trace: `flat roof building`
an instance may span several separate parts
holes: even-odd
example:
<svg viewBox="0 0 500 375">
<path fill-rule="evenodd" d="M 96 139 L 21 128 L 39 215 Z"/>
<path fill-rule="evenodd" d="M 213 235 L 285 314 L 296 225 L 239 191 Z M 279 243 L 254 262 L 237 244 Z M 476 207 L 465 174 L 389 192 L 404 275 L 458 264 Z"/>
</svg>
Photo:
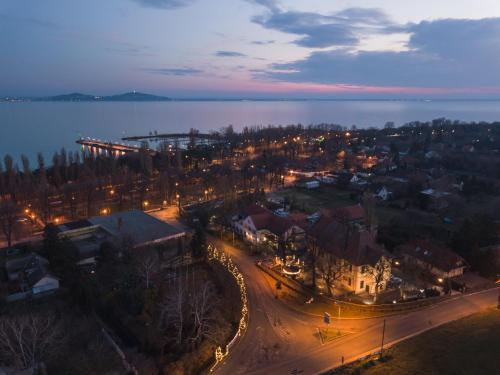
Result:
<svg viewBox="0 0 500 375">
<path fill-rule="evenodd" d="M 75 244 L 78 249 L 81 260 L 96 255 L 99 250 L 101 244 L 107 241 L 112 242 L 120 242 L 127 237 L 132 241 L 135 247 L 141 247 L 150 245 L 163 243 L 172 240 L 182 238 L 187 234 L 183 231 L 175 227 L 139 210 L 131 210 L 112 214 L 105 216 L 98 216 L 83 220 L 62 224 L 57 226 L 60 236 L 68 238 Z"/>
</svg>

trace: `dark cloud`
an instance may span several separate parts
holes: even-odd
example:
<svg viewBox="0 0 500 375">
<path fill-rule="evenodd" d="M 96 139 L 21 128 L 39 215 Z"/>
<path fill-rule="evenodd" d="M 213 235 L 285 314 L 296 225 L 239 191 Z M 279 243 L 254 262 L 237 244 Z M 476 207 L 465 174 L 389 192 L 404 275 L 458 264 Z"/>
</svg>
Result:
<svg viewBox="0 0 500 375">
<path fill-rule="evenodd" d="M 191 4 L 197 0 L 133 0 L 135 1 L 143 6 L 164 9 L 173 9 L 182 7 L 187 6 Z"/>
<path fill-rule="evenodd" d="M 203 73 L 203 71 L 198 69 L 190 68 L 146 68 L 141 70 L 149 73 L 162 75 L 177 76 L 186 76 L 195 75 Z"/>
<path fill-rule="evenodd" d="M 477 20 L 447 20 L 427 21 L 416 24 L 408 25 L 408 31 L 412 34 L 408 43 L 408 50 L 399 52 L 393 51 L 381 51 L 373 52 L 363 51 L 355 52 L 349 48 L 314 52 L 306 59 L 284 64 L 274 64 L 271 71 L 257 74 L 258 77 L 293 82 L 308 82 L 328 84 L 345 84 L 387 86 L 433 87 L 456 88 L 500 86 L 500 18 Z"/>
<path fill-rule="evenodd" d="M 220 57 L 246 57 L 246 55 L 242 53 L 233 51 L 217 51 L 215 54 L 215 56 Z"/>
<path fill-rule="evenodd" d="M 333 14 L 325 15 L 319 13 L 295 11 L 283 11 L 278 7 L 276 2 L 270 1 L 250 1 L 267 7 L 266 13 L 253 17 L 252 21 L 266 28 L 290 34 L 302 36 L 294 42 L 300 46 L 312 48 L 322 48 L 334 46 L 354 46 L 359 43 L 361 36 L 367 35 L 391 33 L 405 31 L 405 27 L 393 23 L 382 10 L 371 8 L 349 8 Z"/>
<path fill-rule="evenodd" d="M 251 44 L 258 45 L 266 45 L 273 44 L 276 42 L 273 40 L 255 40 L 257 41 L 252 41 Z"/>
</svg>

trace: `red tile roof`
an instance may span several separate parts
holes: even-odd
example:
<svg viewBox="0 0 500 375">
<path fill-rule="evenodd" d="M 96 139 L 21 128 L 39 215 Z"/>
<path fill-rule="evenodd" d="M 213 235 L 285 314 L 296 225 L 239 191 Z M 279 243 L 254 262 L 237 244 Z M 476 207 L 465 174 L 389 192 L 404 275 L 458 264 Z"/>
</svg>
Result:
<svg viewBox="0 0 500 375">
<path fill-rule="evenodd" d="M 381 257 L 387 254 L 383 248 L 377 244 L 373 235 L 363 228 L 350 224 L 343 223 L 333 218 L 323 216 L 308 232 L 309 238 L 315 240 L 320 249 L 323 251 L 329 252 L 338 258 L 346 260 L 350 263 L 357 266 L 364 265 L 375 265 Z"/>
<path fill-rule="evenodd" d="M 330 219 L 331 220 L 333 219 L 344 222 L 345 221 L 349 222 L 358 221 L 362 221 L 366 218 L 366 214 L 364 209 L 360 204 L 335 208 L 331 209 L 321 209 L 320 211 L 321 215 Z"/>
<path fill-rule="evenodd" d="M 458 267 L 466 266 L 466 261 L 460 256 L 447 247 L 433 241 L 416 239 L 397 247 L 396 251 L 409 255 L 433 266 L 443 271 L 448 272 Z"/>
<path fill-rule="evenodd" d="M 248 207 L 245 212 L 251 219 L 254 225 L 257 230 L 268 230 L 276 235 L 281 236 L 294 225 L 306 230 L 306 216 L 301 214 L 293 214 L 289 217 L 282 217 L 275 214 L 266 208 L 254 204 Z"/>
</svg>

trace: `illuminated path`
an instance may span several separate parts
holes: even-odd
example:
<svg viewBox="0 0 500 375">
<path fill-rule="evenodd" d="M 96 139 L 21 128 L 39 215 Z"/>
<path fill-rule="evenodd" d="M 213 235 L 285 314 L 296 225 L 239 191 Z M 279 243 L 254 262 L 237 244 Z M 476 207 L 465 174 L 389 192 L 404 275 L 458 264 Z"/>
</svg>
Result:
<svg viewBox="0 0 500 375">
<path fill-rule="evenodd" d="M 288 308 L 273 296 L 273 291 L 262 272 L 256 267 L 252 258 L 239 249 L 210 237 L 210 241 L 226 251 L 239 267 L 245 278 L 249 301 L 250 319 L 247 331 L 223 363 L 213 372 L 218 375 L 244 374 L 281 375 L 297 373 L 303 375 L 318 374 L 340 365 L 342 356 L 347 362 L 380 350 L 383 318 L 340 320 L 341 329 L 352 333 L 322 346 L 317 336 L 317 328 L 324 325 L 321 318 L 300 313 Z M 386 318 L 385 347 L 437 326 L 466 316 L 497 304 L 499 288 L 474 294 L 457 297 L 415 312 Z M 333 319 L 331 327 L 337 327 L 337 322 Z"/>
</svg>

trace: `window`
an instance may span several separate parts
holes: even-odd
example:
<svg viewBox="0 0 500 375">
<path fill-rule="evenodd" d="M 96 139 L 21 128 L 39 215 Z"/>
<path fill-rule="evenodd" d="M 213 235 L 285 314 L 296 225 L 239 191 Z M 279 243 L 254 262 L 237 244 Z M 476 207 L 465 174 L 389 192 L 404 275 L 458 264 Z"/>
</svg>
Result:
<svg viewBox="0 0 500 375">
<path fill-rule="evenodd" d="M 352 264 L 350 264 L 349 267 L 349 272 L 352 272 Z"/>
<path fill-rule="evenodd" d="M 364 287 L 364 280 L 360 281 L 360 289 L 363 289 Z"/>
<path fill-rule="evenodd" d="M 351 286 L 352 282 L 351 278 L 348 278 L 348 285 Z"/>
<path fill-rule="evenodd" d="M 368 270 L 368 266 L 364 265 L 362 266 L 361 267 L 361 274 L 363 274 L 367 272 Z"/>
</svg>

